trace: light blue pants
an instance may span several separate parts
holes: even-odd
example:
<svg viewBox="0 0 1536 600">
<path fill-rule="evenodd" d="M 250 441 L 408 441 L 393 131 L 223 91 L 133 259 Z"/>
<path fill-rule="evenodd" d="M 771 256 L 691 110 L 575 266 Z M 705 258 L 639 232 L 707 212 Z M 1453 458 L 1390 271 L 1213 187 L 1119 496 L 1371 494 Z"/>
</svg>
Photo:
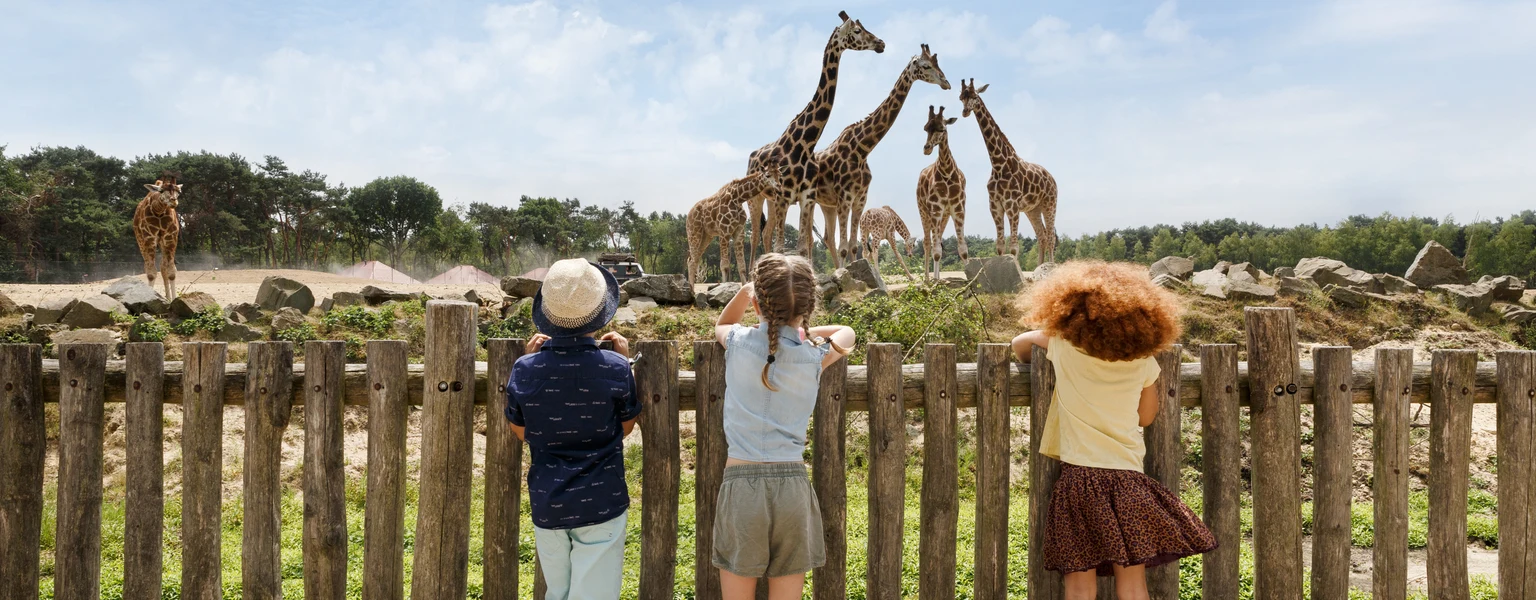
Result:
<svg viewBox="0 0 1536 600">
<path fill-rule="evenodd" d="M 616 600 L 619 596 L 622 577 L 627 511 L 617 517 L 604 523 L 571 529 L 555 530 L 534 527 L 536 546 L 547 586 L 546 600 Z"/>
</svg>

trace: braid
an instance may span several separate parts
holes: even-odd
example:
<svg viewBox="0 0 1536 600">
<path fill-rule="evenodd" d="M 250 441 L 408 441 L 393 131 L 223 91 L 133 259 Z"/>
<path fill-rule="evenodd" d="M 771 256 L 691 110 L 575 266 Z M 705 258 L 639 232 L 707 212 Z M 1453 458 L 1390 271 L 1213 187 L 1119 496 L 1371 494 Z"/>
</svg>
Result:
<svg viewBox="0 0 1536 600">
<path fill-rule="evenodd" d="M 799 328 L 802 333 L 816 305 L 814 276 L 810 263 L 802 257 L 771 253 L 760 258 L 754 266 L 754 289 L 760 311 L 760 317 L 767 328 L 768 342 L 768 356 L 761 375 L 762 382 L 769 391 L 779 391 L 769 379 L 770 366 L 775 362 L 780 343 L 779 329 L 799 319 Z"/>
<path fill-rule="evenodd" d="M 764 315 L 764 319 L 768 329 L 767 333 L 769 340 L 769 353 L 761 374 L 761 381 L 766 388 L 771 391 L 778 391 L 778 389 L 769 379 L 769 371 L 771 366 L 775 361 L 779 342 L 778 325 L 771 316 Z"/>
</svg>

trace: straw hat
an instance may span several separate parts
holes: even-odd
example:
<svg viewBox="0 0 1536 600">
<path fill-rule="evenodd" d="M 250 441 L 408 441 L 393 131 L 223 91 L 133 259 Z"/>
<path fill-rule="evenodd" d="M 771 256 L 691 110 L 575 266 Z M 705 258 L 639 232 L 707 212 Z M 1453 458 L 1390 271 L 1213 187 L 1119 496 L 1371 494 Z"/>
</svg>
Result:
<svg viewBox="0 0 1536 600">
<path fill-rule="evenodd" d="M 549 267 L 539 291 L 534 297 L 533 318 L 537 330 L 553 337 L 573 337 L 587 335 L 603 327 L 613 318 L 618 306 L 619 285 L 611 273 L 584 259 L 567 259 L 556 262 Z"/>
</svg>

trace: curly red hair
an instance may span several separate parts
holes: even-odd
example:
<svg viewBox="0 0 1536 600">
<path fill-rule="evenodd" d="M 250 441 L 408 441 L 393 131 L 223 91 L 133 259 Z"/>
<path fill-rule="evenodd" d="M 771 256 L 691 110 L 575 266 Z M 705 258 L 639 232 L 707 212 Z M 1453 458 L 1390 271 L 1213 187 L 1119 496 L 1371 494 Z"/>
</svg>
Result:
<svg viewBox="0 0 1536 600">
<path fill-rule="evenodd" d="M 1089 356 L 1110 361 L 1126 361 L 1153 355 L 1174 343 L 1180 335 L 1182 306 L 1176 295 L 1150 282 L 1145 267 L 1127 263 L 1113 263 L 1091 260 L 1065 263 L 1019 298 L 1026 311 L 1024 322 L 1062 338 Z"/>
</svg>

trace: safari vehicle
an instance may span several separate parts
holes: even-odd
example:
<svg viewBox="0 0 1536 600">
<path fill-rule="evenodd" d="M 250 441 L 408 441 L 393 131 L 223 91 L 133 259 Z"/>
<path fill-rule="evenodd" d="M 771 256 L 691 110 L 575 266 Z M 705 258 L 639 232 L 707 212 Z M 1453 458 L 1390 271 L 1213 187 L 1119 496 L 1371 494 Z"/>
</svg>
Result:
<svg viewBox="0 0 1536 600">
<path fill-rule="evenodd" d="M 601 254 L 596 262 L 602 267 L 610 271 L 621 284 L 627 280 L 639 278 L 645 274 L 634 254 L 624 253 L 612 253 L 608 254 Z"/>
</svg>

